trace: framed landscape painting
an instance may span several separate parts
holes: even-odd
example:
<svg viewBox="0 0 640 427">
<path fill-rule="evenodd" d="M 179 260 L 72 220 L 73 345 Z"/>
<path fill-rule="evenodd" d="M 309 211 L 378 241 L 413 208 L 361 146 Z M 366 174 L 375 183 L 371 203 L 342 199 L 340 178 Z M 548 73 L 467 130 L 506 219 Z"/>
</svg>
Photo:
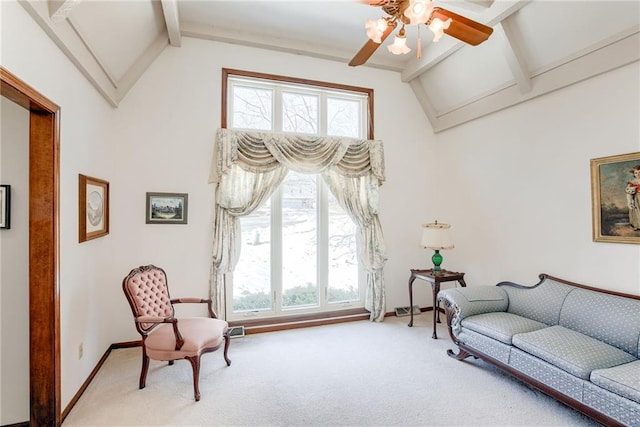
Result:
<svg viewBox="0 0 640 427">
<path fill-rule="evenodd" d="M 146 195 L 146 224 L 187 224 L 188 204 L 188 193 L 152 193 L 148 192 Z"/>
<path fill-rule="evenodd" d="M 600 242 L 606 242 L 640 244 L 640 152 L 591 159 L 591 180 L 593 220 L 593 241 Z"/>
<path fill-rule="evenodd" d="M 109 183 L 104 180 L 79 174 L 79 243 L 107 235 L 109 232 Z"/>
</svg>

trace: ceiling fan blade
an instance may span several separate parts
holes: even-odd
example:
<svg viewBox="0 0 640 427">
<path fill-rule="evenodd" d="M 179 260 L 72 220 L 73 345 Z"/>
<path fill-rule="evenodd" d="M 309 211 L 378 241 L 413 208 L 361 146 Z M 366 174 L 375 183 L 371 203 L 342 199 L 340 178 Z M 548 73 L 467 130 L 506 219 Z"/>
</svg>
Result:
<svg viewBox="0 0 640 427">
<path fill-rule="evenodd" d="M 448 29 L 444 30 L 444 33 L 471 45 L 475 46 L 487 40 L 493 31 L 493 28 L 487 26 L 445 9 L 435 7 L 433 13 L 432 18 L 439 18 L 444 21 L 450 18 L 453 19 Z"/>
<path fill-rule="evenodd" d="M 365 44 L 356 54 L 351 60 L 348 65 L 351 66 L 358 66 L 364 64 L 391 33 L 396 27 L 396 22 L 389 23 L 381 37 L 381 43 L 377 43 L 369 39 Z"/>
<path fill-rule="evenodd" d="M 372 6 L 383 6 L 387 4 L 391 0 L 359 0 L 360 3 L 366 4 Z"/>
</svg>

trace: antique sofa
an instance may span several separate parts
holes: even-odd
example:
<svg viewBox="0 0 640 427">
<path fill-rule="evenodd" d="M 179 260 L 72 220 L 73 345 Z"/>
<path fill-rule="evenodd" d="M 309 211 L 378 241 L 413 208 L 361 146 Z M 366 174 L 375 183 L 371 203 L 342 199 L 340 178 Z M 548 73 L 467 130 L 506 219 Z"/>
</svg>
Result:
<svg viewBox="0 0 640 427">
<path fill-rule="evenodd" d="M 439 292 L 437 300 L 444 305 L 450 337 L 458 347 L 458 351 L 449 350 L 447 354 L 459 360 L 472 356 L 493 364 L 523 381 L 605 425 L 640 426 L 640 296 L 622 294 L 584 286 L 541 273 L 539 283 L 532 287 L 505 282 L 492 286 L 475 286 L 447 289 Z"/>
</svg>

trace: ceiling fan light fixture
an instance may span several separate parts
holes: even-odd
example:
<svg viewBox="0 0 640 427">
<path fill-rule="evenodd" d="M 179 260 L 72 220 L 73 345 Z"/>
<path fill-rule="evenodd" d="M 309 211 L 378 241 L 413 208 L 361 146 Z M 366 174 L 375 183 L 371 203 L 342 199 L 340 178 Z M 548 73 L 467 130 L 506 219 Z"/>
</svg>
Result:
<svg viewBox="0 0 640 427">
<path fill-rule="evenodd" d="M 434 7 L 431 0 L 410 0 L 410 4 L 404 11 L 404 15 L 410 20 L 409 24 L 414 25 L 426 23 L 431 15 Z"/>
<path fill-rule="evenodd" d="M 367 35 L 369 39 L 376 43 L 381 44 L 381 38 L 388 25 L 386 20 L 383 18 L 375 20 L 370 20 L 372 19 L 367 20 L 365 26 Z"/>
<path fill-rule="evenodd" d="M 451 17 L 445 21 L 443 21 L 439 18 L 434 18 L 428 25 L 429 28 L 434 34 L 433 42 L 437 42 L 444 34 L 444 30 L 448 29 L 452 21 Z"/>
<path fill-rule="evenodd" d="M 388 50 L 392 53 L 396 55 L 407 54 L 412 50 L 406 46 L 406 39 L 404 27 L 402 27 L 398 34 L 395 37 L 393 44 L 388 46 Z"/>
</svg>

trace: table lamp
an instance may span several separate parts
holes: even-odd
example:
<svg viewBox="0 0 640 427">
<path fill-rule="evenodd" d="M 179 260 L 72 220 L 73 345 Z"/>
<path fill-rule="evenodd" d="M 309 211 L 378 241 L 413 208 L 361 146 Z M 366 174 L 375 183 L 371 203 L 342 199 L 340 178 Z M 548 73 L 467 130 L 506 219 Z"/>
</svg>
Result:
<svg viewBox="0 0 640 427">
<path fill-rule="evenodd" d="M 422 225 L 422 233 L 421 246 L 424 248 L 436 250 L 432 257 L 433 267 L 432 271 L 435 275 L 443 271 L 440 266 L 443 259 L 439 252 L 440 250 L 453 249 L 454 245 L 452 242 L 450 234 L 450 224 L 437 223 L 437 219 L 434 223 L 427 223 Z"/>
</svg>

